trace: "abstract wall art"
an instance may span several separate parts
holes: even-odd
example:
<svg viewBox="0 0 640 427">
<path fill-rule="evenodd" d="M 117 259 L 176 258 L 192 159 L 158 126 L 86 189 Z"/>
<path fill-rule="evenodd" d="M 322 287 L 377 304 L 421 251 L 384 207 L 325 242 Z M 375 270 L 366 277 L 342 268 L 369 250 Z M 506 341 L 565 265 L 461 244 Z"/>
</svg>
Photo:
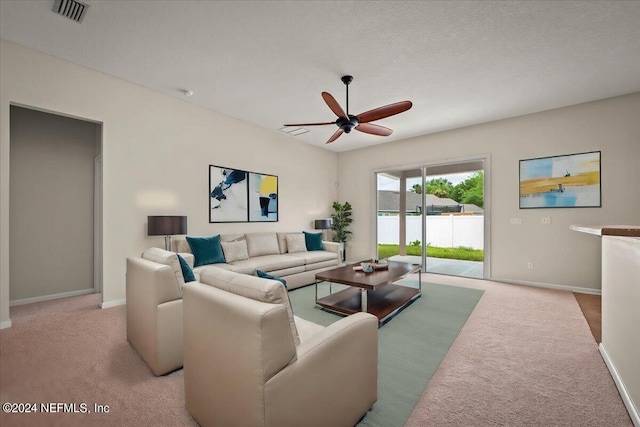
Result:
<svg viewBox="0 0 640 427">
<path fill-rule="evenodd" d="M 562 208 L 585 207 L 601 207 L 601 151 L 590 152 L 539 158 L 520 160 L 519 165 L 519 205 L 520 209 L 533 208 Z"/>
<path fill-rule="evenodd" d="M 277 176 L 218 166 L 209 165 L 209 223 L 239 222 L 278 222 L 278 180 Z"/>
<path fill-rule="evenodd" d="M 278 177 L 276 176 L 250 172 L 249 175 L 249 222 L 273 222 L 278 221 Z"/>
<path fill-rule="evenodd" d="M 209 170 L 209 223 L 228 222 L 248 222 L 248 197 L 247 176 L 248 172 L 241 170 L 210 165 Z"/>
</svg>

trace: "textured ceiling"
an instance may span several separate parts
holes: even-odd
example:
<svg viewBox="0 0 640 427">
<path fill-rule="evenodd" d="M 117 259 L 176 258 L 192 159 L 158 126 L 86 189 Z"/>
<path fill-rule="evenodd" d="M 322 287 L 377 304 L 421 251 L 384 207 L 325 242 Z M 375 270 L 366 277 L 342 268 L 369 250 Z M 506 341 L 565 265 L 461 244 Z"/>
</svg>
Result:
<svg viewBox="0 0 640 427">
<path fill-rule="evenodd" d="M 325 142 L 337 128 L 333 125 L 309 128 L 311 132 L 292 138 L 338 152 L 499 119 L 640 91 L 640 1 L 422 1 L 239 1 L 86 1 L 90 6 L 81 25 L 51 12 L 54 1 L 1 1 L 0 6 L 0 37 L 77 63 L 277 132 L 287 122 L 331 121 L 336 119 L 319 94 L 328 90 L 345 108 L 344 89 L 339 76 L 351 73 L 355 78 L 350 87 L 350 113 L 357 114 L 376 107 L 408 99 L 415 104 L 408 112 L 375 122 L 395 130 L 390 137 L 371 136 L 355 131 L 326 146 Z M 190 89 L 196 93 L 187 99 L 181 91 Z"/>
</svg>

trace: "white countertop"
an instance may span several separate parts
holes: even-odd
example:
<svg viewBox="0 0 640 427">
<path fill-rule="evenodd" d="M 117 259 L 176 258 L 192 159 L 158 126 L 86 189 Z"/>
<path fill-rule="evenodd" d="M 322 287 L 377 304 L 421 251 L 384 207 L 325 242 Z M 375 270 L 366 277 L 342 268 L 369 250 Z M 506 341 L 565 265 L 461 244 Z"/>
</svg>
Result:
<svg viewBox="0 0 640 427">
<path fill-rule="evenodd" d="M 626 225 L 570 225 L 570 229 L 576 231 L 599 236 L 607 235 L 614 236 L 640 237 L 640 226 Z"/>
</svg>

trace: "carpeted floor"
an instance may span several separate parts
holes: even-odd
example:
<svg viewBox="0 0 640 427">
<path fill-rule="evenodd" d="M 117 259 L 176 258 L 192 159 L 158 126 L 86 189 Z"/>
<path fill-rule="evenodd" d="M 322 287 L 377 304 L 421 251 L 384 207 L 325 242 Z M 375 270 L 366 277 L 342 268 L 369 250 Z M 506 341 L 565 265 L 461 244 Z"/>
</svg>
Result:
<svg viewBox="0 0 640 427">
<path fill-rule="evenodd" d="M 483 290 L 483 295 L 434 375 L 407 422 L 406 426 L 543 426 L 633 426 L 577 304 L 570 292 L 541 289 L 478 280 L 423 274 L 424 281 Z M 0 331 L 0 398 L 2 402 L 36 402 L 87 403 L 91 411 L 94 404 L 109 405 L 109 414 L 0 414 L 0 426 L 33 425 L 185 426 L 196 425 L 184 408 L 183 380 L 182 369 L 164 377 L 155 377 L 126 341 L 124 306 L 98 310 L 96 294 L 69 299 L 10 308 L 13 327 Z M 397 317 L 381 329 L 381 333 L 399 323 L 402 317 Z M 68 300 L 73 308 L 62 307 Z"/>
<path fill-rule="evenodd" d="M 572 292 L 497 283 L 488 281 L 440 276 L 437 281 L 445 284 L 483 289 L 485 293 L 433 378 L 406 425 L 411 426 L 574 426 L 631 427 L 632 423 Z M 424 280 L 436 280 L 429 275 L 423 275 Z"/>
<path fill-rule="evenodd" d="M 98 309 L 98 294 L 84 296 L 10 308 L 13 327 L 0 331 L 0 398 L 2 402 L 29 403 L 85 403 L 93 413 L 50 413 L 0 414 L 0 426 L 92 426 L 97 425 L 120 426 L 193 426 L 197 425 L 185 410 L 182 369 L 163 377 L 155 377 L 126 340 L 125 306 L 106 309 Z M 94 404 L 109 405 L 109 413 L 94 414 Z"/>
</svg>

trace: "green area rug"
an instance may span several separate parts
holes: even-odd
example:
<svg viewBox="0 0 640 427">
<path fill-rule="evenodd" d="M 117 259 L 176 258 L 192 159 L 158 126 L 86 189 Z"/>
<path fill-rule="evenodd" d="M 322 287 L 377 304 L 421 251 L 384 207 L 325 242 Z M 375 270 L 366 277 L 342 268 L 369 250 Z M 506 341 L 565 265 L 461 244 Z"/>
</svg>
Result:
<svg viewBox="0 0 640 427">
<path fill-rule="evenodd" d="M 365 426 L 391 427 L 404 425 L 450 347 L 483 294 L 480 290 L 428 283 L 423 283 L 421 297 L 379 329 L 378 400 L 372 409 L 358 425 Z M 314 304 L 315 291 L 313 285 L 289 292 L 294 313 L 301 318 L 326 326 L 340 319 L 340 316 L 322 310 Z M 320 297 L 329 293 L 329 283 L 320 283 L 318 292 Z M 405 280 L 397 283 L 407 286 L 418 287 L 418 281 Z M 345 286 L 333 284 L 333 291 L 343 289 Z"/>
</svg>

